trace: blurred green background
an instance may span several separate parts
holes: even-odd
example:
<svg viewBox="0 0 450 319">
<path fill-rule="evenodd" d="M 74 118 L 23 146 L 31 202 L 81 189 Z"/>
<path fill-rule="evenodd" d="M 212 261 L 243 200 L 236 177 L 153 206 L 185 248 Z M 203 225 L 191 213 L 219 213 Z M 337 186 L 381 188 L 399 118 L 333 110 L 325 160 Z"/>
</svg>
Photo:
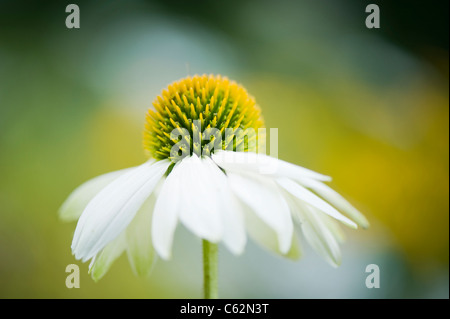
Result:
<svg viewBox="0 0 450 319">
<path fill-rule="evenodd" d="M 374 1 L 381 9 L 381 29 L 367 29 L 365 25 L 367 1 L 230 1 L 171 2 L 153 1 L 76 2 L 81 10 L 81 29 L 66 29 L 65 1 L 0 1 L 0 298 L 200 298 L 202 294 L 201 242 L 182 227 L 177 229 L 172 262 L 158 261 L 151 276 L 143 279 L 134 276 L 124 255 L 97 284 L 87 274 L 88 265 L 75 260 L 69 249 L 76 223 L 62 223 L 57 216 L 58 208 L 73 189 L 90 178 L 109 171 L 140 164 L 145 160 L 141 141 L 146 110 L 163 88 L 173 81 L 191 74 L 218 73 L 229 77 L 244 85 L 262 107 L 267 127 L 279 128 L 279 158 L 334 176 L 332 186 L 355 204 L 369 219 L 372 227 L 367 231 L 346 229 L 348 240 L 343 246 L 343 264 L 335 270 L 304 244 L 304 257 L 295 263 L 272 255 L 250 241 L 243 256 L 235 257 L 222 248 L 220 258 L 220 295 L 225 298 L 449 298 L 449 108 L 448 75 L 448 2 L 398 1 Z M 65 267 L 73 262 L 81 268 L 81 289 L 67 289 Z M 381 268 L 381 285 L 380 289 L 367 289 L 365 267 L 373 262 Z"/>
</svg>

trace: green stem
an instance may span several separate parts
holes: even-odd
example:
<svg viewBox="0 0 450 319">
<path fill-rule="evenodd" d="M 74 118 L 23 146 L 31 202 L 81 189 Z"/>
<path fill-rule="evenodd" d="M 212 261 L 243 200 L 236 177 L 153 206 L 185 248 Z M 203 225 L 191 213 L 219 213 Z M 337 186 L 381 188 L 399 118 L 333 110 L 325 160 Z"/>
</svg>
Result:
<svg viewBox="0 0 450 319">
<path fill-rule="evenodd" d="M 203 240 L 203 259 L 204 281 L 204 299 L 218 299 L 218 245 L 210 242 L 206 240 Z"/>
</svg>

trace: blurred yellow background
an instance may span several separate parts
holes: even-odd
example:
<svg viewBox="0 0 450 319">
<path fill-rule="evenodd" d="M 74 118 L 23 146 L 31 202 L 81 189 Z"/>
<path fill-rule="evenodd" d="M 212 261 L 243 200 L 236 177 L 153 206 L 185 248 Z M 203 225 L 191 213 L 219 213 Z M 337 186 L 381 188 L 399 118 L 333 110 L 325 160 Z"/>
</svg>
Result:
<svg viewBox="0 0 450 319">
<path fill-rule="evenodd" d="M 343 264 L 337 270 L 329 266 L 307 247 L 301 260 L 293 262 L 272 255 L 250 242 L 243 257 L 234 257 L 221 246 L 220 265 L 220 296 L 226 298 L 448 298 L 449 226 L 449 105 L 448 82 L 448 13 L 439 16 L 439 8 L 425 7 L 440 17 L 430 16 L 416 35 L 417 27 L 407 32 L 398 13 L 401 6 L 381 2 L 382 29 L 366 29 L 365 4 L 358 1 L 239 1 L 170 5 L 162 1 L 119 1 L 109 4 L 80 2 L 81 29 L 65 28 L 65 4 L 51 2 L 20 5 L 20 1 L 0 3 L 0 251 L 0 298 L 198 298 L 202 296 L 201 242 L 180 226 L 177 231 L 172 262 L 158 261 L 150 278 L 136 278 L 123 255 L 104 278 L 95 284 L 87 273 L 88 265 L 75 260 L 69 251 L 75 224 L 62 223 L 57 216 L 58 208 L 73 189 L 88 179 L 109 171 L 140 164 L 146 159 L 142 147 L 142 134 L 146 111 L 162 89 L 172 82 L 188 75 L 208 73 L 222 74 L 244 85 L 261 106 L 267 127 L 278 128 L 279 158 L 333 176 L 332 186 L 358 207 L 372 223 L 369 231 L 345 229 L 348 239 L 343 246 Z M 382 287 L 373 290 L 365 287 L 365 266 L 374 263 L 380 266 Z M 65 266 L 74 263 L 81 268 L 81 288 L 68 290 L 65 285 Z M 411 13 L 419 7 L 413 1 Z"/>
</svg>

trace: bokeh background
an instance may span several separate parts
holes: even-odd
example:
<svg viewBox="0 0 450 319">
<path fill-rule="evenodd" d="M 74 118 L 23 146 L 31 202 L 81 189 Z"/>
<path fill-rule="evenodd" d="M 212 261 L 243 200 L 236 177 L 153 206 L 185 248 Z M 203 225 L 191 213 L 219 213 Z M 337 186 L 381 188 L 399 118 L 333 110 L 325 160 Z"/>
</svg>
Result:
<svg viewBox="0 0 450 319">
<path fill-rule="evenodd" d="M 334 176 L 332 186 L 353 202 L 371 221 L 371 229 L 363 231 L 346 229 L 347 241 L 343 246 L 343 264 L 333 269 L 305 244 L 303 258 L 295 262 L 276 257 L 250 242 L 243 256 L 235 257 L 222 248 L 220 256 L 220 295 L 225 298 L 449 298 L 449 112 L 448 69 L 448 2 L 398 1 L 372 1 L 381 7 L 381 29 L 367 29 L 365 25 L 367 1 L 237 1 L 136 1 L 92 2 L 76 1 L 81 10 L 81 29 L 66 29 L 65 1 L 2 1 L 0 5 L 0 298 L 202 298 L 201 242 L 182 227 L 177 229 L 172 262 L 158 261 L 150 278 L 135 278 L 124 254 L 100 282 L 94 283 L 87 272 L 88 265 L 75 260 L 69 251 L 75 224 L 58 221 L 57 210 L 72 189 L 88 179 L 109 171 L 140 164 L 145 160 L 141 142 L 145 111 L 164 87 L 175 80 L 192 74 L 221 73 L 244 85 L 262 107 L 267 127 L 279 128 L 279 158 Z M 67 289 L 65 267 L 73 262 L 81 268 L 81 289 Z M 367 289 L 365 267 L 373 262 L 381 268 L 381 285 L 380 289 Z"/>
</svg>

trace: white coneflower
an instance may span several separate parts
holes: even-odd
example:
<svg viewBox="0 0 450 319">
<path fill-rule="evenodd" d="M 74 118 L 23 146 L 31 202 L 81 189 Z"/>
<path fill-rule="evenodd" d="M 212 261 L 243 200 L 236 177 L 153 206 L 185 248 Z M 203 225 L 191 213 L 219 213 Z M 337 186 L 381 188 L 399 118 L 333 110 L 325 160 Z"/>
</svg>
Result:
<svg viewBox="0 0 450 319">
<path fill-rule="evenodd" d="M 342 197 L 324 183 L 331 178 L 315 172 L 257 152 L 256 144 L 262 139 L 256 132 L 264 126 L 260 108 L 242 86 L 221 76 L 204 75 L 185 78 L 170 85 L 154 103 L 154 110 L 149 110 L 144 135 L 144 146 L 151 159 L 139 166 L 105 174 L 88 181 L 76 189 L 61 207 L 60 216 L 66 220 L 78 220 L 72 244 L 72 251 L 76 259 L 91 260 L 90 269 L 93 278 L 97 280 L 103 276 L 116 258 L 126 251 L 133 269 L 137 274 L 148 275 L 157 254 L 164 259 L 170 259 L 174 233 L 179 221 L 203 241 L 205 273 L 205 297 L 217 297 L 217 243 L 222 242 L 233 254 L 241 254 L 246 246 L 247 234 L 263 246 L 286 257 L 295 258 L 299 256 L 296 232 L 300 231 L 312 247 L 332 265 L 340 265 L 341 257 L 338 243 L 342 240 L 342 233 L 336 220 L 353 228 L 369 226 L 366 218 Z"/>
</svg>

